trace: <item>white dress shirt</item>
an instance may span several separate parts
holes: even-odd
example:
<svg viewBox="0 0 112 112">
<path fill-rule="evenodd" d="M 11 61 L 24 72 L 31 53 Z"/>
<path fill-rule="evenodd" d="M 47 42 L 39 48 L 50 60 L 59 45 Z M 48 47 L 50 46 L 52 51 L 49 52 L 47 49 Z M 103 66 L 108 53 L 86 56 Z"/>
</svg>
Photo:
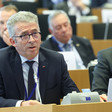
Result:
<svg viewBox="0 0 112 112">
<path fill-rule="evenodd" d="M 28 75 L 29 67 L 25 62 L 29 60 L 24 57 L 20 55 L 21 60 L 22 64 L 23 73 L 24 83 L 27 91 L 28 93 Z M 33 59 L 28 61 L 35 61 L 33 65 L 34 74 L 37 75 L 38 71 L 38 62 L 39 64 L 38 59 L 39 56 L 38 55 Z M 38 82 L 36 88 L 36 100 L 41 101 L 39 89 L 39 79 L 38 77 Z M 20 105 L 23 100 L 19 100 L 16 104 L 16 107 L 20 107 Z"/>
<path fill-rule="evenodd" d="M 68 42 L 69 45 L 70 43 L 70 51 L 75 53 L 75 57 L 76 65 L 76 69 L 86 69 L 85 65 L 84 65 L 82 60 L 76 48 L 75 47 L 72 43 L 72 39 L 71 38 Z M 59 41 L 54 37 L 53 37 L 58 44 L 58 48 L 59 47 L 61 51 L 65 51 L 64 47 L 63 49 L 64 43 L 62 43 Z"/>
</svg>

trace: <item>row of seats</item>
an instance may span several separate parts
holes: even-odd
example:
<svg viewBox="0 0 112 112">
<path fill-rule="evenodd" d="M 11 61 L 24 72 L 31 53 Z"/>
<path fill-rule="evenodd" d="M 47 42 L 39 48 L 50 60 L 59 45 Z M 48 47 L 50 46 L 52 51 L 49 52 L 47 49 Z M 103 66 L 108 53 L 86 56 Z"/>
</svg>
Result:
<svg viewBox="0 0 112 112">
<path fill-rule="evenodd" d="M 81 23 L 77 24 L 77 35 L 81 37 L 85 37 L 89 39 L 89 40 L 98 39 L 112 39 L 112 30 L 111 32 L 112 27 L 112 23 L 111 22 L 108 26 L 106 23 Z M 106 38 L 105 36 L 106 33 Z"/>
<path fill-rule="evenodd" d="M 69 16 L 71 21 L 71 23 L 73 30 L 73 34 L 76 34 L 77 36 L 84 37 L 84 36 L 89 39 L 91 40 L 96 39 L 104 39 L 105 33 L 106 24 L 103 23 L 80 23 L 76 25 L 76 17 L 74 16 Z M 37 3 L 23 2 L 7 1 L 9 2 L 3 2 L 3 5 L 6 5 L 11 4 L 16 5 L 19 10 L 25 10 L 30 11 L 37 14 L 38 5 Z M 48 15 L 38 15 L 39 17 L 39 21 L 42 37 L 42 41 L 46 39 L 46 38 L 49 34 L 48 28 L 48 24 L 47 19 Z M 93 16 L 94 15 L 96 15 L 101 19 L 101 9 L 92 9 Z M 107 37 L 108 39 L 112 39 L 112 31 L 111 33 L 112 24 L 109 24 L 108 32 Z M 101 20 L 99 21 L 101 22 Z"/>
<path fill-rule="evenodd" d="M 76 24 L 76 17 L 74 16 L 69 16 L 73 30 L 73 34 L 75 34 L 80 37 L 85 37 L 89 39 L 90 40 L 101 39 L 99 40 L 104 39 L 105 33 L 106 24 L 104 23 L 80 23 Z M 42 36 L 42 41 L 46 39 L 46 37 L 50 34 L 48 30 L 48 20 L 47 22 L 48 15 L 38 15 L 40 27 Z M 112 25 L 110 22 L 108 29 L 107 35 L 107 39 L 112 39 L 112 35 L 111 28 L 112 30 Z"/>
</svg>

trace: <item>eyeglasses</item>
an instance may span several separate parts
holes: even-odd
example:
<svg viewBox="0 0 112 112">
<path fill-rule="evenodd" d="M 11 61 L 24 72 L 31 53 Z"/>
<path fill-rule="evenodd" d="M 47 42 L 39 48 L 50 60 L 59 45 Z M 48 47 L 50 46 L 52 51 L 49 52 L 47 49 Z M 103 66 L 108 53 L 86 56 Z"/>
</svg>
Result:
<svg viewBox="0 0 112 112">
<path fill-rule="evenodd" d="M 39 37 L 41 33 L 39 32 L 33 32 L 33 33 L 21 35 L 19 36 L 13 36 L 13 38 L 17 38 L 17 37 L 21 38 L 23 42 L 28 42 L 30 40 L 30 36 L 32 36 L 34 40 L 38 40 Z"/>
<path fill-rule="evenodd" d="M 0 21 L 0 25 L 3 25 L 7 22 L 2 21 Z"/>
</svg>

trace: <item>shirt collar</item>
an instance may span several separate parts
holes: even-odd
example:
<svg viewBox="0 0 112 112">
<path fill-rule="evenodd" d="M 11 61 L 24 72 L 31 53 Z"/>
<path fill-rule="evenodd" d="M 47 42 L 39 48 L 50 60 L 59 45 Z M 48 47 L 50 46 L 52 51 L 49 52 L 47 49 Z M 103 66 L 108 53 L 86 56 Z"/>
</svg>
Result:
<svg viewBox="0 0 112 112">
<path fill-rule="evenodd" d="M 53 38 L 58 44 L 61 48 L 64 46 L 64 43 L 63 43 L 59 41 L 53 36 Z M 72 39 L 70 38 L 67 44 L 72 44 Z"/>
<path fill-rule="evenodd" d="M 22 64 L 26 62 L 27 61 L 29 60 L 23 56 L 20 55 L 20 56 L 22 63 Z M 39 55 L 37 53 L 37 56 L 31 60 L 29 61 L 34 61 L 38 63 L 38 59 Z"/>
</svg>

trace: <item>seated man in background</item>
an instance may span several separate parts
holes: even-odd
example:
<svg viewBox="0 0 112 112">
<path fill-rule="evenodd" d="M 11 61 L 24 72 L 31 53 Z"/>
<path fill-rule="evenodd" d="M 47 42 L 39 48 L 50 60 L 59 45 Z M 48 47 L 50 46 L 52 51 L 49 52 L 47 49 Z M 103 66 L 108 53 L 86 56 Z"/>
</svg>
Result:
<svg viewBox="0 0 112 112">
<path fill-rule="evenodd" d="M 112 47 L 107 49 L 106 49 L 99 52 L 98 55 L 98 63 L 95 67 L 93 73 L 93 80 L 92 87 L 92 91 L 96 91 L 101 95 L 102 101 L 107 101 L 108 86 L 109 82 L 109 78 L 112 78 Z"/>
<path fill-rule="evenodd" d="M 2 0 L 0 0 L 0 8 L 4 6 L 3 5 Z"/>
<path fill-rule="evenodd" d="M 91 7 L 94 8 L 112 8 L 112 0 L 91 0 Z"/>
<path fill-rule="evenodd" d="M 11 45 L 10 41 L 9 40 L 9 35 L 6 27 L 6 23 L 9 17 L 16 13 L 18 10 L 16 7 L 17 6 L 12 5 L 9 5 L 5 6 L 1 8 L 0 9 L 0 48 L 3 48 L 9 46 L 7 45 Z"/>
<path fill-rule="evenodd" d="M 11 38 L 10 39 L 12 46 L 10 46 L 0 50 L 0 107 L 24 106 L 37 105 L 41 103 L 44 104 L 54 103 L 59 104 L 62 97 L 73 91 L 75 91 L 80 92 L 75 84 L 71 79 L 67 70 L 67 66 L 62 55 L 54 51 L 44 48 L 40 47 L 41 41 L 41 37 L 39 25 L 37 15 L 34 14 L 30 12 L 25 11 L 21 11 L 13 15 L 8 19 L 7 24 L 8 31 Z"/>
<path fill-rule="evenodd" d="M 71 16 L 75 15 L 76 17 L 77 24 L 79 21 L 80 23 L 80 17 L 82 16 L 86 16 L 91 14 L 90 8 L 83 3 L 82 0 L 66 0 L 68 1 L 64 1 L 56 5 L 54 5 L 54 10 L 61 10 L 65 11 L 68 15 L 73 15 Z"/>
<path fill-rule="evenodd" d="M 92 47 L 88 39 L 78 37 L 74 35 L 73 35 L 72 31 L 72 27 L 70 21 L 70 20 L 66 13 L 63 11 L 57 10 L 59 11 L 54 11 L 50 16 L 49 14 L 48 20 L 49 30 L 50 32 L 53 36 L 47 40 L 46 40 L 40 45 L 42 46 L 49 49 L 57 51 L 66 51 L 66 48 L 65 48 L 68 44 L 68 51 L 73 51 L 75 53 L 76 59 L 75 59 L 76 61 L 77 69 L 85 69 L 90 61 L 95 59 L 96 58 L 93 51 Z"/>
</svg>

